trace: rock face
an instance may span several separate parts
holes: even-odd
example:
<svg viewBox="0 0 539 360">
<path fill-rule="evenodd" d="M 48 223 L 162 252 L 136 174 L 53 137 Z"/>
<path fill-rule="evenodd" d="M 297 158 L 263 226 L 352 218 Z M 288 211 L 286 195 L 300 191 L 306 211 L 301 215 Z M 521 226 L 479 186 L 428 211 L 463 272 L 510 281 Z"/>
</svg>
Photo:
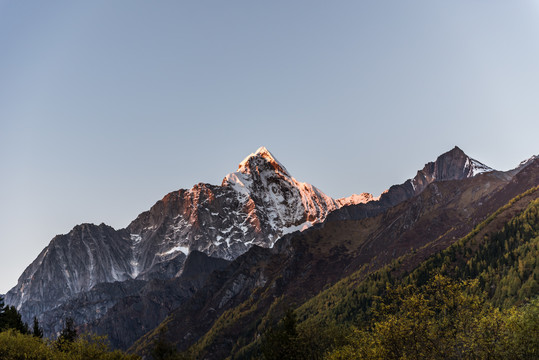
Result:
<svg viewBox="0 0 539 360">
<path fill-rule="evenodd" d="M 55 338 L 61 331 L 64 325 L 63 319 L 69 317 L 73 319 L 75 324 L 79 325 L 95 322 L 110 311 L 116 304 L 126 298 L 137 296 L 147 284 L 147 281 L 137 280 L 127 280 L 122 282 L 102 283 L 98 284 L 88 291 L 80 292 L 58 306 L 39 314 L 39 321 L 47 337 Z M 91 332 L 96 333 L 96 331 Z"/>
<path fill-rule="evenodd" d="M 427 163 L 423 169 L 419 171 L 415 177 L 409 181 L 415 194 L 422 192 L 427 185 L 435 181 L 458 180 L 469 178 L 482 173 L 493 171 L 493 169 L 468 156 L 459 148 L 455 147 L 450 151 L 438 157 L 436 161 Z"/>
<path fill-rule="evenodd" d="M 135 293 L 123 297 L 102 316 L 87 322 L 83 329 L 88 332 L 107 335 L 109 340 L 114 347 L 125 349 L 140 337 L 160 324 L 169 313 L 186 301 L 204 285 L 208 276 L 215 271 L 223 270 L 230 262 L 223 259 L 213 258 L 194 250 L 188 256 L 182 268 L 181 275 L 168 280 L 153 280 L 149 281 Z"/>
<path fill-rule="evenodd" d="M 400 185 L 393 186 L 381 195 L 380 202 L 394 205 L 400 202 L 408 199 L 415 195 L 419 194 L 430 184 L 436 181 L 461 180 L 466 178 L 470 178 L 482 173 L 493 171 L 491 168 L 468 156 L 459 147 L 454 147 L 453 149 L 439 156 L 435 162 L 430 162 L 425 165 L 423 169 L 418 171 L 415 177 Z"/>
<path fill-rule="evenodd" d="M 6 296 L 6 303 L 20 308 L 25 305 L 23 314 L 29 313 L 39 314 L 69 299 L 75 294 L 89 290 L 98 283 L 130 280 L 133 276 L 130 260 L 133 256 L 133 243 L 128 233 L 124 230 L 117 231 L 104 224 L 98 226 L 91 224 L 82 224 L 75 227 L 68 234 L 56 236 L 19 278 L 17 286 L 10 290 Z"/>
<path fill-rule="evenodd" d="M 6 303 L 17 307 L 28 323 L 35 315 L 41 320 L 42 314 L 58 307 L 99 284 L 135 280 L 170 279 L 180 275 L 187 255 L 193 251 L 200 251 L 210 256 L 231 260 L 246 252 L 253 245 L 271 247 L 278 238 L 289 232 L 306 228 L 325 219 L 328 213 L 336 209 L 338 204 L 315 187 L 295 180 L 266 148 L 262 147 L 242 161 L 237 171 L 226 176 L 220 186 L 200 183 L 188 190 L 179 190 L 168 194 L 148 211 L 141 214 L 125 229 L 116 230 L 106 225 L 83 224 L 76 226 L 69 234 L 56 236 L 20 277 L 18 283 L 6 296 Z M 117 298 L 107 300 L 107 309 L 114 305 Z M 80 320 L 89 321 L 95 317 Z"/>
</svg>

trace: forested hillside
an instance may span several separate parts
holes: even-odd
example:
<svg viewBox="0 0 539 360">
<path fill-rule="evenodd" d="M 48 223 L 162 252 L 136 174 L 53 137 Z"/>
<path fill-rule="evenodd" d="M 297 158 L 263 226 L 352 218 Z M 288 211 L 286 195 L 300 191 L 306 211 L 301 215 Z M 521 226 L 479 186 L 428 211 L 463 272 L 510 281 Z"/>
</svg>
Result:
<svg viewBox="0 0 539 360">
<path fill-rule="evenodd" d="M 409 274 L 402 270 L 407 262 L 406 256 L 360 281 L 353 275 L 312 299 L 293 313 L 288 315 L 262 339 L 260 349 L 247 351 L 245 355 L 271 359 L 283 358 L 376 359 L 530 359 L 539 357 L 539 284 L 539 199 L 531 200 L 525 210 L 505 223 L 501 230 L 490 233 L 484 231 L 498 216 L 522 199 L 537 192 L 537 186 L 514 199 L 480 224 L 468 235 L 447 249 L 429 258 Z M 277 340 L 288 344 L 288 348 L 277 347 Z"/>
</svg>

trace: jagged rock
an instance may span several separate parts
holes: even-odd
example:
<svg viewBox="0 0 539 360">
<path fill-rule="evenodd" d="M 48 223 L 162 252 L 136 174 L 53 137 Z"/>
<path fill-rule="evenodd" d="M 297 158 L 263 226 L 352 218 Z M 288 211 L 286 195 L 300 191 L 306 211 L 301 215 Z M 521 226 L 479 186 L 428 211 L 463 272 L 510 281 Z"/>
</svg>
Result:
<svg viewBox="0 0 539 360">
<path fill-rule="evenodd" d="M 105 282 L 124 281 L 132 278 L 132 270 L 130 261 L 133 257 L 132 242 L 128 233 L 124 230 L 115 231 L 112 227 L 102 224 L 98 226 L 91 224 L 82 224 L 75 227 L 67 235 L 57 235 L 24 272 L 20 277 L 17 285 L 6 294 L 6 303 L 17 307 L 22 313 L 24 321 L 29 321 L 33 316 L 53 308 L 81 292 L 87 291 L 97 284 Z"/>
</svg>

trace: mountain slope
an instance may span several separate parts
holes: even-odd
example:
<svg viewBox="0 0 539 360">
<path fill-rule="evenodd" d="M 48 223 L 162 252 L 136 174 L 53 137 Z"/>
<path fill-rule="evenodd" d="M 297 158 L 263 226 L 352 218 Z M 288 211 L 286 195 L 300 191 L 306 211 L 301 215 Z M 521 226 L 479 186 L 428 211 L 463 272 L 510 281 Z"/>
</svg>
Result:
<svg viewBox="0 0 539 360">
<path fill-rule="evenodd" d="M 373 320 L 379 320 L 380 308 L 374 305 L 381 301 L 398 309 L 402 304 L 395 301 L 394 288 L 416 291 L 432 284 L 435 275 L 441 275 L 448 279 L 454 279 L 453 283 L 470 295 L 485 299 L 486 303 L 506 309 L 532 300 L 539 295 L 537 257 L 539 253 L 539 185 L 514 198 L 487 218 L 464 237 L 446 249 L 433 255 L 418 263 L 416 258 L 420 254 L 412 253 L 367 276 L 357 273 L 343 279 L 337 284 L 309 300 L 296 311 L 300 323 L 298 329 L 300 339 L 316 332 L 319 336 L 315 344 L 323 344 L 312 350 L 309 358 L 325 354 L 332 349 L 342 347 L 344 342 L 336 343 L 334 333 L 323 333 L 328 329 L 335 329 L 334 324 L 339 324 L 339 332 L 349 340 L 351 334 L 380 336 L 379 330 L 387 328 L 379 323 L 371 326 Z M 479 336 L 493 336 L 492 342 L 487 347 L 494 349 L 503 338 L 499 336 L 499 330 L 503 324 L 500 312 L 495 309 L 492 328 L 486 321 L 476 322 L 474 327 L 464 329 L 469 337 L 479 324 L 488 325 Z M 394 330 L 414 340 L 421 335 L 421 330 L 434 324 L 424 320 L 415 331 Z M 346 356 L 336 358 L 358 358 L 358 354 L 343 349 Z M 354 349 L 362 348 L 364 341 L 348 344 Z M 475 339 L 470 343 L 476 347 L 484 345 L 484 341 Z M 258 344 L 253 343 L 248 350 L 250 354 L 256 353 Z M 477 309 L 468 316 L 481 316 L 481 309 Z M 537 315 L 531 324 L 531 328 L 537 327 Z M 463 298 L 459 298 L 458 306 L 454 306 L 452 310 L 459 309 Z M 498 357 L 531 358 L 528 356 L 505 356 Z M 537 352 L 537 344 L 535 340 L 535 350 L 527 349 L 531 353 Z M 421 299 L 428 298 L 429 294 L 423 292 Z M 504 313 L 514 319 L 514 312 Z M 456 328 L 449 337 L 454 340 Z M 431 314 L 441 313 L 437 307 Z M 508 327 L 509 332 L 514 332 L 517 328 Z M 442 355 L 438 353 L 436 358 L 448 358 Z M 475 278 L 476 282 L 462 283 Z M 401 324 L 402 319 L 391 318 Z M 493 309 L 483 305 L 482 310 Z M 456 320 L 456 316 L 451 314 L 452 320 Z M 359 327 L 359 332 L 351 326 Z M 439 332 L 431 334 L 439 337 Z M 531 338 L 527 332 L 525 339 Z M 432 358 L 432 355 L 420 358 Z M 417 320 L 417 316 L 410 319 Z M 450 301 L 455 299 L 445 298 Z"/>
<path fill-rule="evenodd" d="M 154 328 L 165 319 L 168 314 L 186 301 L 203 286 L 207 278 L 212 272 L 224 269 L 230 262 L 226 260 L 210 257 L 198 251 L 194 251 L 189 254 L 185 262 L 180 276 L 166 280 L 153 280 L 146 283 L 137 293 L 123 297 L 101 317 L 85 325 L 84 330 L 88 332 L 107 336 L 112 345 L 116 348 L 126 349 L 137 339 L 148 331 Z"/>
<path fill-rule="evenodd" d="M 440 247 L 446 246 L 489 212 L 503 197 L 500 192 L 510 194 L 522 189 L 518 183 L 513 190 L 507 188 L 520 174 L 534 168 L 535 159 L 531 159 L 511 172 L 494 171 L 468 156 L 456 147 L 424 166 L 413 179 L 392 187 L 378 198 L 365 194 L 334 200 L 311 185 L 297 181 L 269 151 L 262 147 L 241 162 L 236 172 L 227 175 L 220 186 L 200 183 L 190 189 L 171 192 L 132 222 L 126 229 L 115 230 L 105 225 L 84 224 L 75 227 L 69 234 L 57 236 L 23 274 L 18 283 L 6 296 L 6 303 L 16 305 L 28 323 L 36 314 L 50 336 L 58 331 L 57 318 L 72 316 L 88 330 L 110 335 L 115 346 L 127 347 L 140 335 L 150 330 L 172 311 L 171 320 L 182 314 L 183 327 L 177 335 L 186 339 L 181 346 L 187 346 L 200 339 L 211 348 L 216 345 L 216 354 L 228 351 L 218 345 L 221 338 L 220 317 L 240 314 L 242 325 L 225 335 L 228 340 L 235 334 L 244 340 L 248 337 L 234 332 L 240 330 L 252 335 L 254 315 L 270 321 L 288 301 L 300 303 L 362 266 L 371 271 L 418 246 L 428 244 Z M 189 260 L 199 264 L 201 277 L 187 281 L 186 269 L 197 268 Z M 223 262 L 206 256 L 236 261 L 223 268 Z M 129 324 L 129 328 L 115 328 L 116 323 Z M 237 313 L 239 304 L 244 308 Z M 494 194 L 500 198 L 492 201 Z"/>
<path fill-rule="evenodd" d="M 98 226 L 91 224 L 76 225 L 69 234 L 56 236 L 51 242 L 22 274 L 16 287 L 10 290 L 6 295 L 6 303 L 15 306 L 20 309 L 23 304 L 27 303 L 27 311 L 37 314 L 68 299 L 74 294 L 89 290 L 98 283 L 105 282 L 123 281 L 132 278 L 130 259 L 132 258 L 132 241 L 125 230 L 117 231 L 104 224 Z"/>
</svg>

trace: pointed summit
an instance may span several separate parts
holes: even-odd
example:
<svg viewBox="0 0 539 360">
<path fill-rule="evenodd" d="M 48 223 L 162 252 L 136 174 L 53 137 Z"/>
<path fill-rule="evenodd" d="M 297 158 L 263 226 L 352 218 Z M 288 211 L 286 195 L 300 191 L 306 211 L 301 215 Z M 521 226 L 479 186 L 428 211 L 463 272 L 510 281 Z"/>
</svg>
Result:
<svg viewBox="0 0 539 360">
<path fill-rule="evenodd" d="M 436 161 L 427 163 L 422 170 L 418 171 L 416 176 L 410 180 L 414 193 L 419 194 L 429 184 L 434 181 L 458 180 L 472 177 L 485 172 L 493 171 L 493 169 L 478 161 L 470 157 L 462 150 L 457 145 L 454 148 L 439 156 Z"/>
<path fill-rule="evenodd" d="M 452 175 L 458 178 L 472 177 L 485 172 L 493 171 L 493 169 L 486 165 L 470 157 L 461 149 L 456 145 L 452 150 L 447 152 L 439 157 L 436 161 L 436 163 L 449 160 L 455 168 Z M 459 169 L 462 161 L 465 161 L 462 165 L 462 170 Z M 462 172 L 462 175 L 458 176 L 459 170 Z"/>
<path fill-rule="evenodd" d="M 243 173 L 252 173 L 252 170 L 257 167 L 264 164 L 268 164 L 277 172 L 279 172 L 286 176 L 291 176 L 286 169 L 273 155 L 268 149 L 262 146 L 254 153 L 252 153 L 248 156 L 240 163 L 237 171 Z"/>
<path fill-rule="evenodd" d="M 266 222 L 270 229 L 270 233 L 274 234 L 273 240 L 286 233 L 307 228 L 316 223 L 323 221 L 328 213 L 339 207 L 336 201 L 312 185 L 300 182 L 293 178 L 282 164 L 264 147 L 260 147 L 256 152 L 249 155 L 240 163 L 237 171 L 229 174 L 223 179 L 221 186 L 235 191 L 239 196 L 240 201 L 249 211 L 249 221 L 259 222 L 259 227 Z"/>
</svg>

